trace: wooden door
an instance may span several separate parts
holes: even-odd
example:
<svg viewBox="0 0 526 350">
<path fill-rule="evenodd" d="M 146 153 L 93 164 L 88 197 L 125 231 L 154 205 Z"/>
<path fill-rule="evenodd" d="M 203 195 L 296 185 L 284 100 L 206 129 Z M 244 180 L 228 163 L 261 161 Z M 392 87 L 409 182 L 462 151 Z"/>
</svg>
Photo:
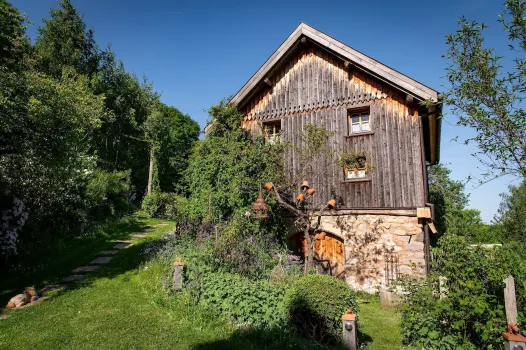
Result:
<svg viewBox="0 0 526 350">
<path fill-rule="evenodd" d="M 314 245 L 314 256 L 318 270 L 323 273 L 344 279 L 344 249 L 343 240 L 334 235 L 327 233 L 324 239 L 316 239 Z M 301 255 L 304 258 L 306 254 L 307 248 L 303 233 L 299 232 L 289 238 L 289 249 L 296 253 Z"/>
</svg>

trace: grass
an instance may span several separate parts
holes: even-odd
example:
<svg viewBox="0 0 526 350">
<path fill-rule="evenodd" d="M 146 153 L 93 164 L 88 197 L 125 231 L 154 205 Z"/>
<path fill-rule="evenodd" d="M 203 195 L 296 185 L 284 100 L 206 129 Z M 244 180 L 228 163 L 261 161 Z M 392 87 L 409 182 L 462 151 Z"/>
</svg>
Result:
<svg viewBox="0 0 526 350">
<path fill-rule="evenodd" d="M 91 273 L 90 277 L 65 290 L 51 294 L 51 298 L 37 305 L 25 309 L 8 311 L 8 319 L 0 322 L 0 349 L 225 349 L 235 349 L 316 348 L 313 343 L 283 333 L 280 329 L 266 330 L 235 329 L 224 319 L 218 316 L 212 311 L 193 304 L 182 295 L 171 296 L 161 290 L 158 278 L 161 266 L 143 264 L 145 257 L 141 252 L 147 243 L 173 227 L 158 227 L 158 228 L 129 248 L 122 251 L 108 264 Z M 51 282 L 57 282 L 74 267 L 89 263 L 99 250 L 109 248 L 114 244 L 113 240 L 123 238 L 161 221 L 132 218 L 110 225 L 108 230 L 67 245 L 70 249 L 61 249 L 61 254 L 55 256 L 56 260 L 40 265 L 18 279 L 16 270 L 13 277 L 6 274 L 6 284 L 2 284 L 1 295 L 5 297 L 18 293 L 30 282 L 38 287 Z"/>
<path fill-rule="evenodd" d="M 146 258 L 142 252 L 146 244 L 173 228 L 172 224 L 168 226 L 157 227 L 145 238 L 139 240 L 131 247 L 122 251 L 108 264 L 91 273 L 88 278 L 75 284 L 68 289 L 51 294 L 51 298 L 37 305 L 19 310 L 7 311 L 9 318 L 0 322 L 0 349 L 235 349 L 310 349 L 322 347 L 287 333 L 280 329 L 260 330 L 235 328 L 214 311 L 194 304 L 182 294 L 170 295 L 161 289 L 159 278 L 162 266 L 144 263 Z M 47 283 L 57 282 L 75 267 L 89 263 L 99 250 L 111 248 L 115 240 L 126 238 L 131 234 L 143 231 L 150 225 L 159 224 L 161 220 L 143 219 L 132 217 L 108 225 L 102 230 L 73 241 L 54 246 L 41 254 L 43 262 L 28 269 L 27 265 L 20 265 L 19 269 L 3 275 L 0 297 L 5 299 L 18 293 L 27 285 L 42 286 Z M 376 297 L 362 297 L 360 315 L 361 331 L 369 342 L 369 349 L 402 349 L 400 338 L 399 316 L 394 309 L 382 309 Z"/>
<path fill-rule="evenodd" d="M 364 295 L 359 298 L 360 310 L 359 316 L 360 324 L 360 331 L 368 342 L 368 349 L 375 350 L 414 349 L 411 347 L 402 346 L 401 338 L 400 323 L 401 321 L 400 316 L 396 308 L 385 308 L 381 306 L 378 296 Z"/>
</svg>

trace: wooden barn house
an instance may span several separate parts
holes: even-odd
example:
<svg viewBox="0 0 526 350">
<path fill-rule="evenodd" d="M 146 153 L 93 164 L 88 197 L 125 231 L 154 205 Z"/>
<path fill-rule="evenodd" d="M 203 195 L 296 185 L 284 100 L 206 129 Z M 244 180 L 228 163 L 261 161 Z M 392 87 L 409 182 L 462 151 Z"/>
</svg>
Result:
<svg viewBox="0 0 526 350">
<path fill-rule="evenodd" d="M 330 273 L 345 279 L 351 287 L 371 291 L 401 275 L 425 275 L 429 264 L 429 237 L 435 229 L 432 223 L 433 205 L 428 202 L 427 169 L 439 161 L 441 103 L 438 92 L 367 56 L 302 22 L 231 100 L 244 114 L 243 127 L 255 133 L 265 129 L 270 138 L 278 134 L 285 142 L 298 143 L 298 135 L 306 124 L 314 124 L 334 132 L 328 142 L 337 154 L 359 154 L 356 164 L 343 168 L 334 161 L 321 164 L 314 178 L 308 180 L 316 185 L 318 198 L 325 202 L 336 197 L 338 201 L 337 209 L 321 217 L 321 227 L 327 236 L 315 243 L 315 255 L 320 265 Z M 294 152 L 287 152 L 286 166 L 291 174 L 297 173 L 297 162 L 294 158 Z M 289 242 L 294 242 L 297 232 L 291 229 Z"/>
</svg>

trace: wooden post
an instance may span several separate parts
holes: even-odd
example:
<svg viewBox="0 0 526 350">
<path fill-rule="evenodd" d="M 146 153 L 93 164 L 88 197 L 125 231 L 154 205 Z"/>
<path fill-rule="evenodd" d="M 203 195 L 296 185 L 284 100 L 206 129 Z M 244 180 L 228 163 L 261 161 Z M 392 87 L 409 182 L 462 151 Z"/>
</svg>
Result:
<svg viewBox="0 0 526 350">
<path fill-rule="evenodd" d="M 357 350 L 356 325 L 356 315 L 351 312 L 353 311 L 349 310 L 344 314 L 342 316 L 342 326 L 343 334 L 344 348 L 350 350 Z"/>
<path fill-rule="evenodd" d="M 517 309 L 515 291 L 514 280 L 512 276 L 508 276 L 504 281 L 505 285 L 504 293 L 505 301 L 505 307 L 507 322 L 507 332 L 503 332 L 502 335 L 506 339 L 505 346 L 505 350 L 526 349 L 526 338 L 520 334 L 519 327 L 517 323 Z"/>
<path fill-rule="evenodd" d="M 181 260 L 181 258 L 180 257 L 176 257 L 176 261 L 174 263 L 173 284 L 173 290 L 174 292 L 179 291 L 182 287 L 183 282 L 182 279 L 182 275 L 184 264 Z"/>
<path fill-rule="evenodd" d="M 505 304 L 505 308 L 508 326 L 512 325 L 513 326 L 517 325 L 517 309 L 515 292 L 514 279 L 512 276 L 508 276 L 504 281 L 506 286 L 504 290 Z"/>
</svg>

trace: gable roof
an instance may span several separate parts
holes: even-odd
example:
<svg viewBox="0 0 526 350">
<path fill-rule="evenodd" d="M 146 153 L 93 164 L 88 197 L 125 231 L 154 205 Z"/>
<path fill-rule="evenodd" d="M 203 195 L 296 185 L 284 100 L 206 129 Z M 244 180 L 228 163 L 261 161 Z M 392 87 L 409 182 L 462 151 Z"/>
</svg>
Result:
<svg viewBox="0 0 526 350">
<path fill-rule="evenodd" d="M 345 60 L 349 61 L 354 65 L 390 85 L 420 100 L 430 100 L 435 103 L 439 101 L 438 92 L 410 78 L 356 50 L 304 23 L 300 24 L 239 91 L 234 96 L 231 100 L 232 103 L 240 105 L 251 93 L 267 76 L 286 54 L 303 36 L 307 38 Z"/>
</svg>

